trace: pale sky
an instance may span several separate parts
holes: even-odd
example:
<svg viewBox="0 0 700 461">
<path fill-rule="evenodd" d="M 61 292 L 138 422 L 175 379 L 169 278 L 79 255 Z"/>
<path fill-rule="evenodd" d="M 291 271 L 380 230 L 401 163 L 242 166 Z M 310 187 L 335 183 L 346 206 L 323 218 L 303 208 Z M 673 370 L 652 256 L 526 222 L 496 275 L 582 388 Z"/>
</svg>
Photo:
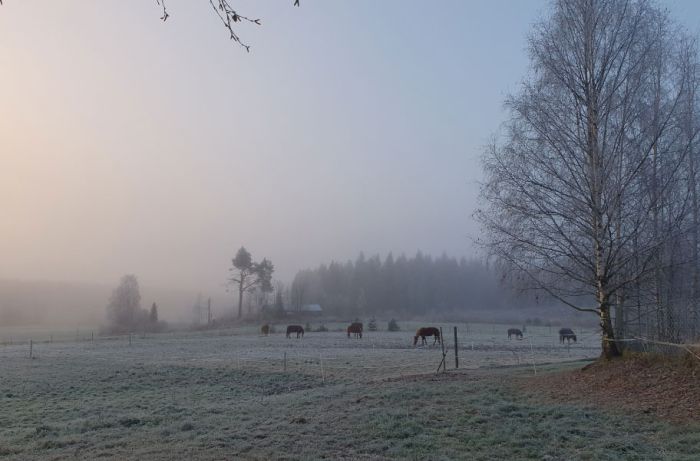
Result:
<svg viewBox="0 0 700 461">
<path fill-rule="evenodd" d="M 243 244 L 258 258 L 269 257 L 276 266 L 278 278 L 289 281 L 297 270 L 333 260 L 353 259 L 359 254 L 432 252 L 466 257 L 476 252 L 471 240 L 479 231 L 471 216 L 477 203 L 480 151 L 505 117 L 501 103 L 527 72 L 526 34 L 546 7 L 547 1 L 302 0 L 301 8 L 292 7 L 292 0 L 232 0 L 242 14 L 262 18 L 263 26 L 242 25 L 237 31 L 252 47 L 250 55 L 230 41 L 206 0 L 167 0 L 171 18 L 163 24 L 155 1 L 119 0 L 6 0 L 0 10 L 0 278 L 115 283 L 122 274 L 135 272 L 143 283 L 204 291 L 222 287 L 234 252 Z M 696 33 L 700 28 L 700 1 L 666 1 L 672 15 Z"/>
</svg>

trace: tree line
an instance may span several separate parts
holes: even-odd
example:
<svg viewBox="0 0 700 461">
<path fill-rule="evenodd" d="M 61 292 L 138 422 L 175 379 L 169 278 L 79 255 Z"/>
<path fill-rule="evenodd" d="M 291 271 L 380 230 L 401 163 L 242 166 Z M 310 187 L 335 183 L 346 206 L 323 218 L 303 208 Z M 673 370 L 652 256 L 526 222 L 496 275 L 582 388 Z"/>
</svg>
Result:
<svg viewBox="0 0 700 461">
<path fill-rule="evenodd" d="M 383 260 L 379 255 L 366 257 L 362 252 L 355 261 L 323 263 L 316 268 L 299 271 L 296 275 L 290 289 L 289 299 L 292 309 L 300 309 L 304 304 L 317 303 L 321 305 L 325 313 L 350 318 L 363 315 L 412 316 L 435 312 L 451 313 L 474 309 L 492 309 L 507 305 L 500 282 L 488 265 L 478 260 L 458 259 L 444 255 L 436 258 L 419 252 L 411 258 L 404 255 L 395 258 L 390 252 Z"/>
</svg>

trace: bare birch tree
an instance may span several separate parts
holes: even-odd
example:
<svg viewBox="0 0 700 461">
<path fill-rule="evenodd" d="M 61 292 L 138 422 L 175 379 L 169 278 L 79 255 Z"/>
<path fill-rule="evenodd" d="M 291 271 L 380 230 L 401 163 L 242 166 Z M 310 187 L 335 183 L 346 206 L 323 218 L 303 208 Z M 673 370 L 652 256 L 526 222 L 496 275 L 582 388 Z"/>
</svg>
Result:
<svg viewBox="0 0 700 461">
<path fill-rule="evenodd" d="M 552 3 L 552 15 L 536 25 L 528 42 L 532 68 L 519 93 L 509 98 L 506 104 L 511 116 L 500 138 L 495 139 L 484 155 L 486 180 L 481 193 L 486 207 L 476 212 L 488 238 L 484 243 L 491 252 L 514 269 L 522 272 L 538 288 L 577 310 L 593 313 L 599 317 L 603 356 L 609 358 L 619 354 L 611 313 L 623 317 L 627 293 L 637 283 L 648 283 L 649 275 L 660 268 L 659 250 L 681 232 L 670 217 L 663 233 L 659 231 L 659 212 L 677 180 L 688 146 L 681 142 L 677 119 L 680 98 L 689 82 L 675 73 L 676 69 L 661 59 L 678 54 L 669 36 L 670 22 L 666 14 L 645 0 L 557 0 Z"/>
<path fill-rule="evenodd" d="M 209 5 L 220 20 L 223 25 L 228 31 L 230 39 L 242 47 L 249 52 L 251 46 L 243 42 L 237 31 L 237 26 L 245 23 L 257 25 L 261 25 L 261 19 L 247 16 L 242 14 L 235 8 L 231 4 L 230 0 L 208 0 Z M 166 5 L 166 0 L 156 0 L 156 2 L 162 9 L 162 13 L 161 20 L 166 21 L 170 16 L 169 11 Z M 299 6 L 300 0 L 294 0 L 294 5 Z M 0 0 L 0 5 L 2 4 L 2 0 Z"/>
<path fill-rule="evenodd" d="M 241 14 L 239 10 L 234 7 L 229 0 L 208 0 L 209 5 L 220 20 L 222 24 L 227 30 L 229 34 L 229 38 L 236 43 L 249 52 L 251 47 L 242 40 L 237 30 L 238 26 L 242 24 L 248 24 L 261 25 L 262 23 L 260 18 L 251 17 Z M 165 0 L 155 0 L 155 2 L 162 10 L 162 15 L 160 19 L 165 22 L 171 16 Z M 294 6 L 300 6 L 300 0 L 293 0 Z M 3 6 L 3 0 L 0 0 L 0 6 Z"/>
</svg>

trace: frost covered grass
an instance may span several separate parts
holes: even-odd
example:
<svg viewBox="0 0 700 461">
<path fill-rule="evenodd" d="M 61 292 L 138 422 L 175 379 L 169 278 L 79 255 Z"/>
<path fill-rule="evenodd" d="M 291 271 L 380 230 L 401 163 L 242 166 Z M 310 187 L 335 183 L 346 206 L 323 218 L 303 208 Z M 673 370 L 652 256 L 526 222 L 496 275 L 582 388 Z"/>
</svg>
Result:
<svg viewBox="0 0 700 461">
<path fill-rule="evenodd" d="M 284 333 L 260 338 L 253 329 L 186 334 L 166 334 L 134 338 L 131 347 L 125 338 L 67 343 L 38 344 L 35 351 L 38 359 L 28 360 L 25 345 L 0 346 L 0 456 L 9 459 L 113 458 L 124 459 L 271 459 L 385 459 L 492 459 L 496 457 L 567 459 L 689 459 L 698 451 L 699 433 L 619 414 L 609 414 L 596 410 L 536 402 L 509 384 L 533 373 L 530 356 L 542 374 L 554 366 L 542 364 L 599 353 L 592 345 L 553 347 L 546 334 L 530 342 L 498 338 L 490 327 L 472 328 L 461 340 L 460 360 L 466 368 L 435 377 L 440 347 L 412 348 L 412 332 L 368 333 L 363 340 L 348 339 L 342 332 L 310 333 L 302 340 L 284 338 Z M 520 355 L 521 366 L 475 369 L 479 366 L 516 365 Z"/>
</svg>

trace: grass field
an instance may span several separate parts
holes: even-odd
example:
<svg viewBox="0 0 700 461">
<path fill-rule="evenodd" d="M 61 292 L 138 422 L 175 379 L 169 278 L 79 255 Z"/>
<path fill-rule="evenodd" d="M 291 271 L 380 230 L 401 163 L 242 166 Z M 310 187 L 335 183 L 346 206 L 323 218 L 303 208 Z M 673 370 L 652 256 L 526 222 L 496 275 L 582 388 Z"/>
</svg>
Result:
<svg viewBox="0 0 700 461">
<path fill-rule="evenodd" d="M 582 365 L 581 359 L 599 355 L 596 335 L 579 334 L 583 340 L 567 349 L 546 328 L 529 328 L 524 341 L 507 340 L 504 326 L 459 325 L 460 369 L 455 371 L 453 350 L 448 354 L 448 373 L 434 375 L 442 355 L 440 346 L 412 347 L 412 332 L 368 332 L 362 340 L 348 339 L 342 332 L 308 333 L 304 339 L 287 339 L 280 333 L 261 338 L 255 328 L 133 337 L 131 346 L 126 337 L 49 343 L 36 336 L 35 359 L 29 359 L 27 343 L 0 346 L 0 458 L 15 459 L 324 459 L 693 459 L 700 448 L 700 434 L 696 428 L 670 426 L 647 418 L 580 407 L 538 402 L 518 390 L 531 377 Z M 444 324 L 449 349 L 453 345 L 451 330 Z"/>
</svg>

